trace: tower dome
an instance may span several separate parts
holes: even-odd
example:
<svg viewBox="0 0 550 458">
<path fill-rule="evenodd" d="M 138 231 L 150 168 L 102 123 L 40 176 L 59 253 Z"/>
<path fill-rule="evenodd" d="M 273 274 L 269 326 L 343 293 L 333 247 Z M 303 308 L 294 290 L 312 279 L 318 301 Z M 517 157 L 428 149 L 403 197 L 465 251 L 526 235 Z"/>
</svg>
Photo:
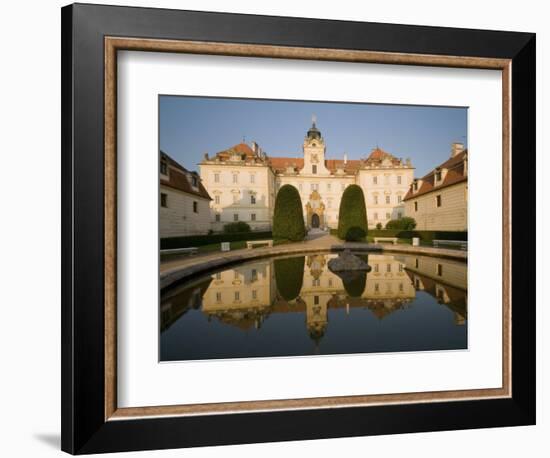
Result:
<svg viewBox="0 0 550 458">
<path fill-rule="evenodd" d="M 316 126 L 316 119 L 315 114 L 312 118 L 312 125 L 308 131 L 307 134 L 307 138 L 310 139 L 316 139 L 320 140 L 321 138 L 321 133 L 317 127 Z"/>
</svg>

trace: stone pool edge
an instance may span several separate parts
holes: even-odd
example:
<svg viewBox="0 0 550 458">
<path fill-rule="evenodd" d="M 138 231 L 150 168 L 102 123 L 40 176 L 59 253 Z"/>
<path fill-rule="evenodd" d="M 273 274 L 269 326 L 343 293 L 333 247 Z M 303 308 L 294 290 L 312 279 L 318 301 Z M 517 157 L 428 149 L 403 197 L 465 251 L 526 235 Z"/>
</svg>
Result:
<svg viewBox="0 0 550 458">
<path fill-rule="evenodd" d="M 406 245 L 395 245 L 347 242 L 342 244 L 314 247 L 284 245 L 252 249 L 245 249 L 220 254 L 214 258 L 206 259 L 202 262 L 198 258 L 196 263 L 179 266 L 160 273 L 160 289 L 163 290 L 188 277 L 226 266 L 246 261 L 279 255 L 293 255 L 324 252 L 335 252 L 347 249 L 358 251 L 377 253 L 388 252 L 408 254 L 417 254 L 467 262 L 467 251 Z M 188 257 L 185 261 L 189 261 Z"/>
</svg>

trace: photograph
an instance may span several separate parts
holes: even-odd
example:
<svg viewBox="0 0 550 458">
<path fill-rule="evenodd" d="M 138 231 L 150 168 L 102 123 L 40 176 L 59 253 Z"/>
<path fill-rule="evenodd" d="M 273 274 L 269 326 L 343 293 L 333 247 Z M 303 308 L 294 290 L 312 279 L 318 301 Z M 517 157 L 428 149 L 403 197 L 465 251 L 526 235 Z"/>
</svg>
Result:
<svg viewBox="0 0 550 458">
<path fill-rule="evenodd" d="M 159 152 L 159 361 L 165 362 L 243 358 L 294 357 L 342 354 L 468 350 L 468 107 L 209 97 L 161 94 L 158 100 Z"/>
</svg>

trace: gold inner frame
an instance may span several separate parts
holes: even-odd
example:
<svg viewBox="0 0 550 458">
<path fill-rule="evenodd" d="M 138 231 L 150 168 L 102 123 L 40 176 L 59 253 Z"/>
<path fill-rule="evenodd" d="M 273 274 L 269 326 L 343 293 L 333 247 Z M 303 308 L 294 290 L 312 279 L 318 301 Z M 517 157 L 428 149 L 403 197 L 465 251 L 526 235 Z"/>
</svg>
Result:
<svg viewBox="0 0 550 458">
<path fill-rule="evenodd" d="M 511 397 L 511 156 L 511 60 L 507 59 L 411 54 L 348 50 L 188 41 L 113 37 L 105 37 L 104 69 L 104 133 L 105 174 L 104 205 L 105 227 L 104 239 L 105 245 L 104 287 L 105 291 L 105 387 L 104 405 L 105 420 L 131 419 L 155 416 L 171 416 L 240 413 L 259 411 L 288 410 L 449 401 L 470 400 Z M 389 64 L 455 67 L 501 70 L 502 74 L 502 150 L 503 170 L 502 174 L 503 220 L 502 272 L 503 278 L 502 376 L 503 384 L 501 388 L 400 393 L 396 394 L 361 395 L 294 399 L 253 401 L 117 408 L 117 329 L 116 298 L 117 284 L 116 271 L 117 221 L 117 147 L 116 142 L 117 124 L 117 50 L 254 57 Z"/>
</svg>

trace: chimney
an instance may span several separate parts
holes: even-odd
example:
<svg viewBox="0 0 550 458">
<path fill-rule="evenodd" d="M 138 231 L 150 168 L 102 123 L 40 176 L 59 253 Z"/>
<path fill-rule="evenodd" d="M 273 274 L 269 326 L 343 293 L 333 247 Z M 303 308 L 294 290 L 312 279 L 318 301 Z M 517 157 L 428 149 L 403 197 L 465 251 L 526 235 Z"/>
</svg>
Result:
<svg viewBox="0 0 550 458">
<path fill-rule="evenodd" d="M 455 142 L 451 144 L 451 157 L 454 157 L 464 151 L 464 145 L 463 143 Z"/>
<path fill-rule="evenodd" d="M 347 153 L 344 153 L 343 161 L 344 165 L 347 165 Z"/>
</svg>

